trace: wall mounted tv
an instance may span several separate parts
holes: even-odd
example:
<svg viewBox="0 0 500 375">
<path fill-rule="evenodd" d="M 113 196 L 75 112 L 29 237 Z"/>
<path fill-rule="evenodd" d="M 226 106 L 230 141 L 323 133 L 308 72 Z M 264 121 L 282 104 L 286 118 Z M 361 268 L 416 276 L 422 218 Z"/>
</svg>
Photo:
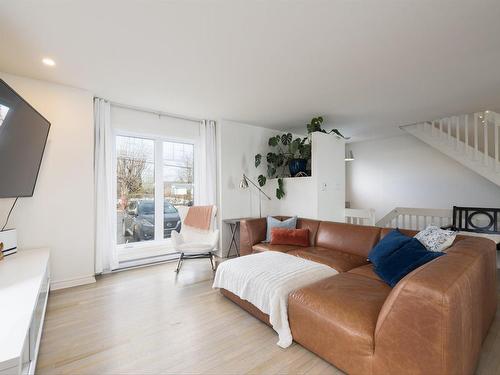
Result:
<svg viewBox="0 0 500 375">
<path fill-rule="evenodd" d="M 36 182 L 50 127 L 50 123 L 0 78 L 0 198 L 23 197 L 28 197 L 33 195 Z"/>
</svg>

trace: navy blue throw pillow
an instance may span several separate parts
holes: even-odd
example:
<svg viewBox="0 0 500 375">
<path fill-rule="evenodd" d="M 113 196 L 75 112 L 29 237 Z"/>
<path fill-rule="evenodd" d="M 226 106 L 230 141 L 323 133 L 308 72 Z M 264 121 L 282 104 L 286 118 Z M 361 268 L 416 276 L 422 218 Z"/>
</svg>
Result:
<svg viewBox="0 0 500 375">
<path fill-rule="evenodd" d="M 384 258 L 392 254 L 411 240 L 411 238 L 403 234 L 397 229 L 393 229 L 393 230 L 377 243 L 370 252 L 368 258 L 375 266 Z"/>
<path fill-rule="evenodd" d="M 405 235 L 394 229 L 381 240 L 371 251 L 369 255 L 369 260 L 373 263 L 375 273 L 384 281 L 393 288 L 402 278 L 415 269 L 440 256 L 446 253 L 429 251 L 417 239 Z"/>
</svg>

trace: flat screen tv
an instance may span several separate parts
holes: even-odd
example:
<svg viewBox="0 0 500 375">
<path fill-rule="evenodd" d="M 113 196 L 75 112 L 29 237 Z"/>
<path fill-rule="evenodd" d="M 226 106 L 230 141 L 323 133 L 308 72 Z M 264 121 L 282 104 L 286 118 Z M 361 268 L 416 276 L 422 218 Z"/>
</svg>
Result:
<svg viewBox="0 0 500 375">
<path fill-rule="evenodd" d="M 0 198 L 27 197 L 33 196 L 36 182 L 50 127 L 50 122 L 46 119 L 0 78 Z"/>
</svg>

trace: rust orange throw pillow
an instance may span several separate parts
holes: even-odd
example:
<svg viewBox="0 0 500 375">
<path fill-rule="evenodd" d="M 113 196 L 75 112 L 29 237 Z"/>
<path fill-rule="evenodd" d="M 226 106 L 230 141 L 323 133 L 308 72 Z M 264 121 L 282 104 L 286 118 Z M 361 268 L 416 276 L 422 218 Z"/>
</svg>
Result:
<svg viewBox="0 0 500 375">
<path fill-rule="evenodd" d="M 273 228 L 271 232 L 271 245 L 293 245 L 302 246 L 306 247 L 309 246 L 309 229 L 295 229 L 277 228 Z"/>
</svg>

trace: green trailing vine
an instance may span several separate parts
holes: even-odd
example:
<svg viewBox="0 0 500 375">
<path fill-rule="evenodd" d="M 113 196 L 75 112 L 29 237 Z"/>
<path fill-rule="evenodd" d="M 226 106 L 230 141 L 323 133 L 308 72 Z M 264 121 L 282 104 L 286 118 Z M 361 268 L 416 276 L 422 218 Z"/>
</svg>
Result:
<svg viewBox="0 0 500 375">
<path fill-rule="evenodd" d="M 265 186 L 268 178 L 277 178 L 278 185 L 276 191 L 276 197 L 281 200 L 285 195 L 283 178 L 290 176 L 288 169 L 290 162 L 295 159 L 303 159 L 307 161 L 311 160 L 311 134 L 315 132 L 321 132 L 327 134 L 333 134 L 344 139 L 348 139 L 341 134 L 336 128 L 329 131 L 322 129 L 323 118 L 320 116 L 312 119 L 310 123 L 306 125 L 308 136 L 302 138 L 298 137 L 294 139 L 292 133 L 282 133 L 268 139 L 268 146 L 272 149 L 266 155 L 265 160 L 267 164 L 267 177 L 262 174 L 258 176 L 258 182 L 260 187 Z M 255 154 L 255 168 L 260 166 L 263 160 L 262 154 Z"/>
<path fill-rule="evenodd" d="M 331 134 L 332 133 L 339 137 L 347 140 L 350 137 L 344 137 L 346 136 L 342 135 L 338 129 L 333 129 L 329 131 L 322 129 L 323 117 L 319 116 L 320 117 L 313 118 L 309 124 L 307 124 L 307 128 L 308 134 L 314 133 L 315 132 L 319 132 L 327 134 Z"/>
<path fill-rule="evenodd" d="M 283 180 L 282 178 L 278 178 L 277 183 L 278 181 L 278 186 L 276 190 L 276 196 L 278 199 L 282 199 L 285 195 L 285 194 L 283 186 Z"/>
</svg>

